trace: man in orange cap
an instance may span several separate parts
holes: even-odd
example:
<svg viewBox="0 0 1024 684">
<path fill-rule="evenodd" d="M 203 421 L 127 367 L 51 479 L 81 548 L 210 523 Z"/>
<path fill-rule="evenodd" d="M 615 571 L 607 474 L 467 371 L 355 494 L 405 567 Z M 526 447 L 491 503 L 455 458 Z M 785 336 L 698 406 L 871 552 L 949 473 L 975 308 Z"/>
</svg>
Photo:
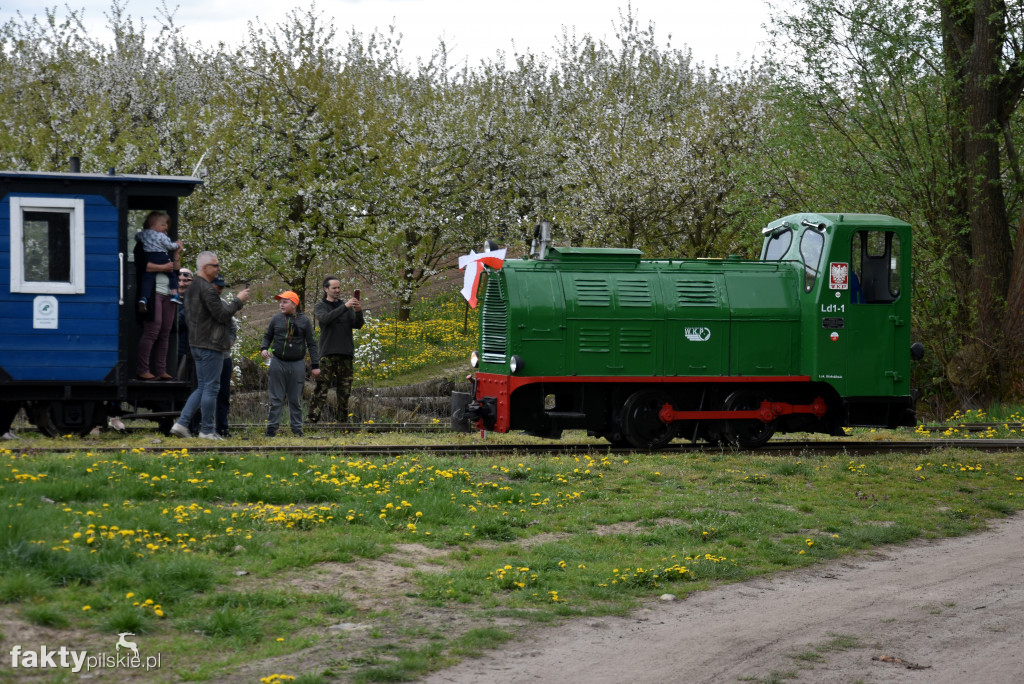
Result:
<svg viewBox="0 0 1024 684">
<path fill-rule="evenodd" d="M 261 356 L 270 361 L 269 378 L 269 408 L 266 435 L 271 438 L 276 435 L 279 425 L 283 401 L 288 398 L 290 427 L 294 435 L 302 437 L 302 392 L 305 380 L 305 358 L 308 350 L 314 379 L 320 375 L 318 349 L 310 319 L 297 311 L 300 299 L 294 291 L 287 290 L 274 297 L 280 301 L 280 312 L 271 319 L 261 345 Z"/>
</svg>

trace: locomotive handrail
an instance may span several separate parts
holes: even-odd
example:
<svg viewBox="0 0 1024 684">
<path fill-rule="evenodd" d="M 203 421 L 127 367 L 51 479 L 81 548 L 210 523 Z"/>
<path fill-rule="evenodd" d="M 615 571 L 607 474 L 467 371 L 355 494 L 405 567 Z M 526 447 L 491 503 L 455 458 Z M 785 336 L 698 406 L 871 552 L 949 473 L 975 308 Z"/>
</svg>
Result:
<svg viewBox="0 0 1024 684">
<path fill-rule="evenodd" d="M 119 270 L 119 307 L 124 305 L 124 252 L 118 252 Z"/>
</svg>

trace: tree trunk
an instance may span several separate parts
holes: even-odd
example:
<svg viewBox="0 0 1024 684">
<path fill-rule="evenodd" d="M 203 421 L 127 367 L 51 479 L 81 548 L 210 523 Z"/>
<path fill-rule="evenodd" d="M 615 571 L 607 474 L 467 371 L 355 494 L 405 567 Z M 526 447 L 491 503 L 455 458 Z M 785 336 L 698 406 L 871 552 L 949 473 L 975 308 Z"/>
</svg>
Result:
<svg viewBox="0 0 1024 684">
<path fill-rule="evenodd" d="M 959 95 L 963 130 L 953 131 L 954 157 L 958 156 L 961 140 L 964 177 L 963 191 L 970 228 L 971 286 L 965 304 L 969 303 L 974 313 L 973 332 L 965 342 L 972 355 L 982 354 L 986 358 L 976 359 L 991 371 L 978 387 L 970 388 L 984 403 L 1005 395 L 1010 382 L 1007 344 L 1018 344 L 1005 336 L 1006 306 L 1014 261 L 1001 176 L 1000 140 L 1007 93 L 1001 73 L 1006 8 L 1002 0 L 947 0 L 942 3 L 944 48 L 951 72 L 953 102 Z"/>
<path fill-rule="evenodd" d="M 1002 335 L 1005 353 L 1002 361 L 1007 373 L 1007 385 L 1002 398 L 1009 400 L 1018 400 L 1024 396 L 1024 209 L 1018 219 L 1016 242 L 1012 264 Z"/>
<path fill-rule="evenodd" d="M 403 272 L 403 282 L 399 296 L 397 320 L 401 322 L 405 322 L 411 319 L 412 302 L 414 290 L 415 276 L 413 269 L 410 267 L 406 267 Z"/>
<path fill-rule="evenodd" d="M 967 133 L 965 149 L 973 257 L 972 280 L 978 315 L 977 337 L 985 343 L 998 345 L 1010 272 L 1011 246 L 1001 178 L 1000 145 L 1001 128 L 999 121 L 1001 106 L 999 89 L 1001 40 L 998 22 L 994 18 L 999 0 L 976 0 L 974 8 L 973 40 L 967 62 L 964 95 L 964 108 L 967 114 Z"/>
</svg>

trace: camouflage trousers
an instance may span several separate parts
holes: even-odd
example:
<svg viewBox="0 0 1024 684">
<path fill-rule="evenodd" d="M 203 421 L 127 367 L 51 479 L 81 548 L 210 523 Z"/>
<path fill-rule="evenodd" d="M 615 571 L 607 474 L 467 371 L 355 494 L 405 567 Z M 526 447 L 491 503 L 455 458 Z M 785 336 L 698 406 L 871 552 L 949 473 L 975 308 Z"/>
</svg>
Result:
<svg viewBox="0 0 1024 684">
<path fill-rule="evenodd" d="M 349 422 L 348 411 L 348 406 L 354 375 L 352 356 L 332 355 L 320 358 L 320 374 L 316 381 L 307 414 L 307 421 L 312 422 Z M 334 415 L 327 403 L 328 390 L 334 387 L 337 398 L 337 409 Z"/>
</svg>

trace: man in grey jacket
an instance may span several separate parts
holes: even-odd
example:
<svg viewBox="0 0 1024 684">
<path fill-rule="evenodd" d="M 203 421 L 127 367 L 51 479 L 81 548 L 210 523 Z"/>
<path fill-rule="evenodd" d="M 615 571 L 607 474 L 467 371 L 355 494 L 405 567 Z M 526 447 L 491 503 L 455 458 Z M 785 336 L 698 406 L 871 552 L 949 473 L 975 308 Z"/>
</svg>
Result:
<svg viewBox="0 0 1024 684">
<path fill-rule="evenodd" d="M 197 256 L 195 279 L 185 294 L 185 307 L 191 353 L 194 360 L 198 386 L 189 397 L 179 417 L 171 429 L 171 433 L 181 437 L 192 437 L 187 426 L 198 409 L 201 413 L 200 439 L 223 440 L 215 429 L 215 417 L 224 353 L 230 349 L 232 337 L 232 317 L 242 308 L 249 297 L 249 288 L 242 289 L 231 302 L 224 302 L 212 282 L 219 274 L 220 264 L 216 252 L 204 251 Z"/>
<path fill-rule="evenodd" d="M 353 329 L 361 328 L 365 323 L 360 300 L 355 296 L 343 302 L 341 298 L 341 286 L 338 278 L 330 275 L 323 282 L 324 297 L 315 304 L 314 312 L 320 326 L 320 362 L 321 374 L 317 381 L 310 402 L 308 422 L 315 423 L 321 420 L 326 403 L 328 390 L 332 387 L 336 389 L 338 421 L 348 422 L 348 406 L 354 373 L 353 362 L 354 350 Z"/>
</svg>

